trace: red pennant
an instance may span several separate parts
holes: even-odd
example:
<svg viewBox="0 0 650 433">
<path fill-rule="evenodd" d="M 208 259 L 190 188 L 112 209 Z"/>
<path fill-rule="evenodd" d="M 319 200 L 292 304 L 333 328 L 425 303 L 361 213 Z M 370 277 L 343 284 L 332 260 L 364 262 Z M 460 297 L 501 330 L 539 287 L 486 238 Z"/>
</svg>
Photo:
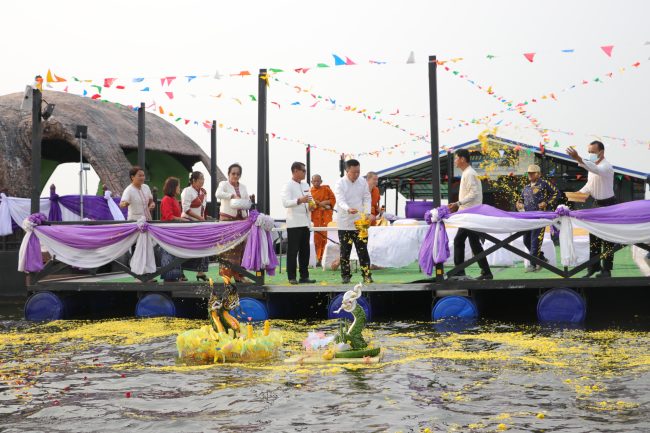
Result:
<svg viewBox="0 0 650 433">
<path fill-rule="evenodd" d="M 168 99 L 173 99 L 174 97 L 174 96 L 173 92 L 165 92 L 165 94 L 170 98 Z"/>
<path fill-rule="evenodd" d="M 105 78 L 104 81 L 104 87 L 109 88 L 113 85 L 112 84 L 116 81 L 116 78 Z"/>
<path fill-rule="evenodd" d="M 578 174 L 576 176 L 576 180 L 580 180 L 583 176 L 584 175 Z"/>
<path fill-rule="evenodd" d="M 535 53 L 525 53 L 524 55 L 527 60 L 532 63 L 535 55 Z"/>
<path fill-rule="evenodd" d="M 348 65 L 355 65 L 357 64 L 353 62 L 350 58 L 346 57 L 346 61 L 345 64 Z"/>
<path fill-rule="evenodd" d="M 184 121 L 186 125 L 189 124 L 190 120 L 191 119 L 184 119 Z"/>
<path fill-rule="evenodd" d="M 96 94 L 92 96 L 91 99 L 96 100 L 101 98 L 101 95 L 100 94 Z"/>
<path fill-rule="evenodd" d="M 122 85 L 118 85 L 117 87 L 116 85 L 116 89 L 124 90 L 126 88 Z"/>
<path fill-rule="evenodd" d="M 635 62 L 637 63 L 632 64 L 632 66 L 636 67 L 640 66 L 640 62 Z"/>
<path fill-rule="evenodd" d="M 601 48 L 605 53 L 608 57 L 611 57 L 612 53 L 612 51 L 614 47 L 613 45 L 608 45 L 610 46 L 602 46 Z"/>
</svg>

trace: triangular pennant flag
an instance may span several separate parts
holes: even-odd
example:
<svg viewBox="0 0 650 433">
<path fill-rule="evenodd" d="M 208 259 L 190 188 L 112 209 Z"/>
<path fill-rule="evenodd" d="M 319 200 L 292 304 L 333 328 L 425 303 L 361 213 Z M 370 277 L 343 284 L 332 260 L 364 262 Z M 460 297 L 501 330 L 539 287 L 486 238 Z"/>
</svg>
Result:
<svg viewBox="0 0 650 433">
<path fill-rule="evenodd" d="M 348 65 L 355 65 L 357 64 L 352 61 L 352 60 L 347 57 L 346 56 L 346 60 L 345 64 Z"/>
<path fill-rule="evenodd" d="M 623 179 L 623 175 L 619 174 L 617 174 L 616 177 L 617 180 L 621 181 Z"/>
<path fill-rule="evenodd" d="M 165 94 L 170 98 L 168 99 L 173 99 L 174 97 L 174 96 L 173 92 L 165 92 Z"/>
<path fill-rule="evenodd" d="M 140 77 L 141 78 L 133 78 L 132 81 L 133 82 L 135 83 L 144 81 L 144 78 Z"/>
<path fill-rule="evenodd" d="M 560 145 L 558 141 L 559 140 L 555 140 L 553 147 L 560 147 Z"/>
<path fill-rule="evenodd" d="M 162 106 L 159 106 L 159 110 L 160 114 L 164 114 L 164 110 Z"/>
<path fill-rule="evenodd" d="M 317 66 L 319 68 L 326 68 L 330 66 L 324 63 L 318 63 Z"/>
<path fill-rule="evenodd" d="M 249 95 L 249 96 L 251 99 L 251 101 L 257 101 L 256 97 L 252 94 Z"/>
<path fill-rule="evenodd" d="M 96 88 L 99 94 L 101 94 L 102 88 L 101 86 L 97 85 L 92 85 L 90 86 Z"/>
<path fill-rule="evenodd" d="M 101 95 L 100 94 L 96 94 L 92 96 L 91 99 L 96 100 L 101 98 Z"/>
<path fill-rule="evenodd" d="M 184 76 L 188 79 L 188 83 L 192 81 L 194 79 L 198 77 L 196 76 Z"/>
<path fill-rule="evenodd" d="M 414 51 L 411 51 L 408 58 L 406 62 L 408 64 L 414 64 L 415 62 L 415 56 Z"/>
<path fill-rule="evenodd" d="M 535 53 L 525 53 L 524 55 L 527 60 L 532 63 L 535 55 Z"/>
<path fill-rule="evenodd" d="M 346 62 L 344 61 L 338 56 L 336 54 L 332 54 L 334 58 L 335 62 L 335 66 L 346 65 Z"/>
<path fill-rule="evenodd" d="M 564 49 L 562 50 L 561 51 L 561 52 L 566 53 L 572 53 L 576 50 L 572 49 Z"/>
<path fill-rule="evenodd" d="M 111 87 L 113 83 L 118 79 L 115 78 L 104 78 L 104 87 L 109 88 Z"/>
<path fill-rule="evenodd" d="M 146 87 L 140 90 L 141 91 L 146 91 L 146 92 L 150 91 L 150 88 L 148 87 Z"/>
<path fill-rule="evenodd" d="M 611 57 L 612 53 L 612 51 L 614 47 L 613 45 L 608 45 L 610 46 L 601 46 L 601 48 L 605 53 L 608 57 Z"/>
<path fill-rule="evenodd" d="M 577 174 L 576 176 L 576 180 L 580 180 L 583 176 L 582 174 Z"/>
<path fill-rule="evenodd" d="M 174 76 L 170 77 L 166 77 L 167 84 L 168 86 L 171 85 L 172 81 L 176 79 L 176 77 Z"/>
<path fill-rule="evenodd" d="M 273 73 L 277 73 L 284 72 L 284 70 L 275 68 L 270 68 L 269 71 Z"/>
<path fill-rule="evenodd" d="M 63 82 L 67 81 L 66 79 L 59 77 L 55 74 L 52 74 L 51 70 L 49 68 L 48 70 L 46 80 L 47 83 L 56 82 Z"/>
<path fill-rule="evenodd" d="M 82 96 L 85 96 L 83 97 L 87 96 L 88 93 L 87 90 L 83 90 L 83 92 Z"/>
<path fill-rule="evenodd" d="M 64 93 L 65 91 L 67 94 L 68 90 L 68 86 L 67 85 L 64 89 Z"/>
<path fill-rule="evenodd" d="M 124 90 L 125 88 L 125 86 L 121 85 L 119 85 L 115 87 L 117 88 L 115 89 Z"/>
</svg>

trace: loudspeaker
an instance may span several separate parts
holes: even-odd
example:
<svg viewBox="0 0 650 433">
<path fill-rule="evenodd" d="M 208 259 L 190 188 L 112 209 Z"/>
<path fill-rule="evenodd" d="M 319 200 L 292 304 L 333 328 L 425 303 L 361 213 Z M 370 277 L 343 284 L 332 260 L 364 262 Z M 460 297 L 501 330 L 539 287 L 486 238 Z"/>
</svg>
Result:
<svg viewBox="0 0 650 433">
<path fill-rule="evenodd" d="M 75 138 L 78 138 L 87 139 L 87 126 L 85 125 L 77 125 L 76 127 Z"/>
</svg>

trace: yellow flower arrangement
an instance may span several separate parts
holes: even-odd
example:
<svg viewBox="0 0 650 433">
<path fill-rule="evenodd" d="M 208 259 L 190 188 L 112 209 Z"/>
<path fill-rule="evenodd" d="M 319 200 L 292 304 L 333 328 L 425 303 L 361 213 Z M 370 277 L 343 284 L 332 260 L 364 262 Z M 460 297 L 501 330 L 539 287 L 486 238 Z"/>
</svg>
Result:
<svg viewBox="0 0 650 433">
<path fill-rule="evenodd" d="M 359 230 L 359 239 L 366 240 L 367 240 L 368 236 L 368 229 L 370 226 L 371 221 L 368 219 L 366 214 L 362 212 L 361 216 L 362 217 L 354 222 L 355 227 Z"/>
</svg>

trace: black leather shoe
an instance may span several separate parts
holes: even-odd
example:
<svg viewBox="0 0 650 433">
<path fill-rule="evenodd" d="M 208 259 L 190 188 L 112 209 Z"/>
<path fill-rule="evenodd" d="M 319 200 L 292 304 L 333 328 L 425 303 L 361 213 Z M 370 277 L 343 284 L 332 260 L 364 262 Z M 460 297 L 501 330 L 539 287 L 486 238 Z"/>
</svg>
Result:
<svg viewBox="0 0 650 433">
<path fill-rule="evenodd" d="M 592 270 L 588 270 L 587 274 L 585 274 L 583 278 L 589 278 L 593 276 L 598 272 L 601 270 L 599 269 L 596 269 Z"/>
<path fill-rule="evenodd" d="M 351 277 L 342 277 L 342 281 L 341 282 L 342 284 L 346 284 L 350 283 L 351 279 Z"/>
<path fill-rule="evenodd" d="M 289 282 L 291 285 L 297 285 L 298 283 L 299 282 L 295 279 L 290 279 Z"/>
<path fill-rule="evenodd" d="M 493 279 L 493 275 L 491 273 L 489 274 L 482 274 L 475 279 L 477 280 L 491 280 Z"/>
<path fill-rule="evenodd" d="M 603 270 L 594 276 L 597 278 L 611 278 L 611 271 L 606 270 Z"/>
<path fill-rule="evenodd" d="M 305 279 L 300 279 L 298 282 L 298 283 L 303 284 L 312 284 L 316 283 L 316 280 L 307 278 Z"/>
</svg>

